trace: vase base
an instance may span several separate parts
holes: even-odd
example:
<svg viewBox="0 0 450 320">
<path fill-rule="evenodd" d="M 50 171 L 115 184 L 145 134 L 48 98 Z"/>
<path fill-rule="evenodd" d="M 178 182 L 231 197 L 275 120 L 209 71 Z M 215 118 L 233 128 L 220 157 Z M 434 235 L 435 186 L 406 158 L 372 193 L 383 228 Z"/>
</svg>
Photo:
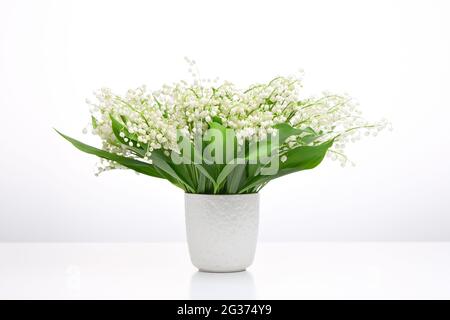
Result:
<svg viewBox="0 0 450 320">
<path fill-rule="evenodd" d="M 247 270 L 245 268 L 241 269 L 231 270 L 214 270 L 200 269 L 199 267 L 198 271 L 200 272 L 209 273 L 232 273 L 243 272 Z"/>
</svg>

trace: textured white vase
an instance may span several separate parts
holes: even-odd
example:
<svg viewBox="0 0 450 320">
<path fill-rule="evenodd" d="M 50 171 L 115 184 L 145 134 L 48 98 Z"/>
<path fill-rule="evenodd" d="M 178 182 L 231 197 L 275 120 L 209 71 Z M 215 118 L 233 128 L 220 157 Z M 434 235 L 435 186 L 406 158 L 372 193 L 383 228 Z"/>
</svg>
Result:
<svg viewBox="0 0 450 320">
<path fill-rule="evenodd" d="M 256 246 L 258 230 L 259 212 L 259 194 L 227 195 L 213 195 L 191 194 L 185 193 L 185 208 L 187 239 L 192 263 L 201 271 L 210 272 L 232 272 L 243 271 L 253 262 Z"/>
</svg>

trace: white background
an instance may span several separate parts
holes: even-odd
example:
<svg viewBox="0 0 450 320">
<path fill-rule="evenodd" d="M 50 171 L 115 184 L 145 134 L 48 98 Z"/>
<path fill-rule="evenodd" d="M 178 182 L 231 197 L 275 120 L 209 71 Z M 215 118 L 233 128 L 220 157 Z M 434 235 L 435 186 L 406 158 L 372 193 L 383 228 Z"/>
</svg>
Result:
<svg viewBox="0 0 450 320">
<path fill-rule="evenodd" d="M 358 100 L 367 117 L 376 120 L 385 116 L 393 123 L 394 131 L 360 141 L 348 149 L 348 155 L 358 166 L 343 169 L 336 163 L 327 160 L 317 169 L 292 175 L 270 183 L 262 192 L 260 239 L 274 241 L 307 240 L 450 240 L 450 184 L 448 123 L 450 116 L 450 8 L 447 1 L 229 1 L 47 1 L 0 1 L 0 241 L 175 241 L 184 239 L 183 193 L 166 182 L 124 171 L 111 172 L 97 178 L 93 175 L 96 159 L 76 150 L 54 133 L 53 126 L 66 133 L 93 143 L 99 142 L 80 133 L 90 117 L 84 101 L 94 89 L 107 85 L 119 92 L 144 84 L 156 89 L 163 83 L 187 78 L 184 55 L 197 59 L 203 77 L 219 77 L 245 85 L 305 69 L 306 91 L 311 92 L 325 91 L 348 92 Z"/>
</svg>

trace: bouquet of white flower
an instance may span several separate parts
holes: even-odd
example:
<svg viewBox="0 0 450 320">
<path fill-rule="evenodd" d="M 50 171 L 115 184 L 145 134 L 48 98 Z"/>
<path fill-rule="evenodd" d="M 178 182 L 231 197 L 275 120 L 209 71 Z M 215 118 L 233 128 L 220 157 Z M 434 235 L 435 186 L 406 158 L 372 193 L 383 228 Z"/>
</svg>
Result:
<svg viewBox="0 0 450 320">
<path fill-rule="evenodd" d="M 96 93 L 97 102 L 88 102 L 92 108 L 92 131 L 102 139 L 103 145 L 100 150 L 62 134 L 61 135 L 80 150 L 101 157 L 99 172 L 116 168 L 128 168 L 143 174 L 167 180 L 185 191 L 186 230 L 191 260 L 200 270 L 219 272 L 242 271 L 251 264 L 255 253 L 259 214 L 259 190 L 272 180 L 291 173 L 316 167 L 327 154 L 345 165 L 347 159 L 343 152 L 346 142 L 358 140 L 362 133 L 375 135 L 388 124 L 384 121 L 369 123 L 362 119 L 359 111 L 349 97 L 326 93 L 318 97 L 300 98 L 301 80 L 297 77 L 278 77 L 265 84 L 255 84 L 243 90 L 228 82 L 218 83 L 198 79 L 198 75 L 194 74 L 196 79 L 191 85 L 184 81 L 170 85 L 164 85 L 160 90 L 149 92 L 143 87 L 128 91 L 124 97 L 114 94 L 108 89 L 102 89 Z M 192 67 L 194 62 L 188 60 Z"/>
<path fill-rule="evenodd" d="M 384 121 L 370 124 L 361 118 L 361 113 L 349 97 L 326 93 L 318 97 L 299 98 L 302 83 L 300 77 L 278 77 L 265 84 L 256 84 L 242 90 L 229 82 L 218 83 L 196 79 L 192 85 L 184 81 L 170 85 L 163 85 L 160 90 L 148 92 L 144 86 L 127 92 L 125 96 L 119 96 L 104 88 L 96 93 L 97 102 L 88 102 L 91 106 L 92 131 L 102 139 L 103 145 L 101 149 L 94 148 L 62 134 L 68 140 L 78 149 L 102 158 L 98 171 L 125 167 L 150 176 L 166 179 L 188 193 L 217 194 L 256 193 L 271 180 L 298 171 L 316 167 L 327 154 L 345 165 L 347 159 L 343 152 L 346 142 L 358 140 L 362 133 L 375 135 L 388 124 Z"/>
</svg>

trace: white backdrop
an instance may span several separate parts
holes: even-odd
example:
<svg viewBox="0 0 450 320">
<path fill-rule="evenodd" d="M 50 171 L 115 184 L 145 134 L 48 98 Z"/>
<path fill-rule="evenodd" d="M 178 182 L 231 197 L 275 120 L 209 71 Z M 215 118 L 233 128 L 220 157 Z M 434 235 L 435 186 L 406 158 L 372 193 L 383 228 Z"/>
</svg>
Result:
<svg viewBox="0 0 450 320">
<path fill-rule="evenodd" d="M 357 166 L 342 169 L 337 163 L 326 161 L 317 169 L 292 175 L 270 183 L 262 192 L 260 236 L 262 240 L 450 240 L 450 136 L 447 129 L 450 116 L 450 7 L 447 1 L 317 1 L 172 1 L 60 1 L 33 1 L 1 0 L 0 5 L 0 241 L 168 241 L 184 239 L 183 193 L 166 182 L 124 171 L 106 173 L 98 178 L 93 175 L 96 159 L 76 150 L 54 133 L 53 126 L 68 134 L 94 143 L 98 141 L 80 133 L 90 117 L 84 101 L 94 89 L 105 86 L 121 91 L 144 84 L 156 89 L 162 83 L 187 78 L 184 55 L 197 59 L 202 76 L 228 79 L 243 85 L 268 80 L 279 74 L 291 74 L 301 67 L 306 70 L 305 90 L 347 92 L 359 100 L 367 117 L 376 120 L 385 116 L 393 123 L 394 131 L 360 141 L 347 151 Z"/>
</svg>

